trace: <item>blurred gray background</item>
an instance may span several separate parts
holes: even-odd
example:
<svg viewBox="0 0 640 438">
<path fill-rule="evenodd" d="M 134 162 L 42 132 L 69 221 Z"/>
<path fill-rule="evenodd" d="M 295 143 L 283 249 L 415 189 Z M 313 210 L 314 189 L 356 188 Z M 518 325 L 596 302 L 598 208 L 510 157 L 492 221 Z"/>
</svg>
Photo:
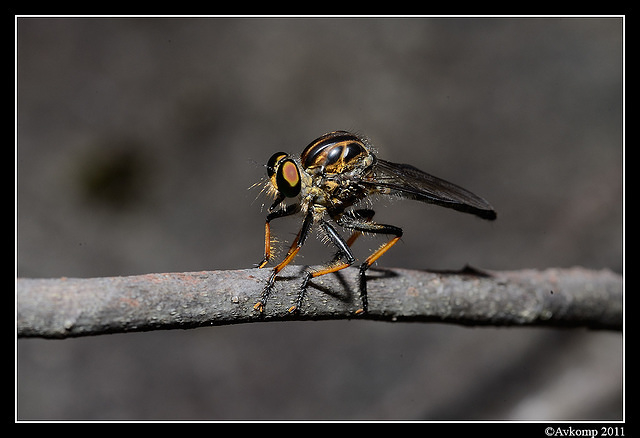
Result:
<svg viewBox="0 0 640 438">
<path fill-rule="evenodd" d="M 465 264 L 492 270 L 579 266 L 623 272 L 622 22 L 620 18 L 523 19 L 367 18 L 199 18 L 18 18 L 17 27 L 17 273 L 21 277 L 96 277 L 251 267 L 262 258 L 266 199 L 252 185 L 263 178 L 265 161 L 277 150 L 298 153 L 317 136 L 335 129 L 355 130 L 369 137 L 383 159 L 409 163 L 487 198 L 499 212 L 494 224 L 450 210 L 413 202 L 380 203 L 376 219 L 405 229 L 404 239 L 377 262 L 379 266 L 425 269 L 461 269 Z M 215 420 L 322 419 L 478 420 L 622 419 L 623 412 L 623 341 L 621 333 L 537 328 L 472 328 L 438 324 L 337 321 L 250 324 L 190 330 L 111 335 L 58 341 L 27 339 L 17 341 L 17 419 Z M 311 242 L 296 263 L 317 263 L 333 252 Z M 297 232 L 297 221 L 284 221 L 273 228 L 284 241 Z M 364 237 L 354 246 L 357 257 L 364 257 L 380 242 Z"/>
</svg>

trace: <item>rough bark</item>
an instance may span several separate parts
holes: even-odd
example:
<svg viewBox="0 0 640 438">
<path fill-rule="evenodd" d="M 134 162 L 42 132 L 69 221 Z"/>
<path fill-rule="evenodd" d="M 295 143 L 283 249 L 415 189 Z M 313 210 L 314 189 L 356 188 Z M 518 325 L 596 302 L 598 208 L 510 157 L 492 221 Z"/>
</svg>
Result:
<svg viewBox="0 0 640 438">
<path fill-rule="evenodd" d="M 468 268 L 458 272 L 434 272 L 399 269 L 371 269 L 368 274 L 369 312 L 365 315 L 354 315 L 360 304 L 357 286 L 357 269 L 352 268 L 313 279 L 299 314 L 291 314 L 286 311 L 295 300 L 300 280 L 297 275 L 303 267 L 289 267 L 286 274 L 278 279 L 275 290 L 262 314 L 252 309 L 260 295 L 269 270 L 256 269 L 152 274 L 121 277 L 94 278 L 17 279 L 17 337 L 63 338 L 114 333 L 168 329 L 184 329 L 207 326 L 268 321 L 350 319 L 369 319 L 393 321 L 440 322 L 466 325 L 587 327 L 599 329 L 623 330 L 623 277 L 608 270 L 596 271 L 581 268 L 484 272 Z"/>
</svg>

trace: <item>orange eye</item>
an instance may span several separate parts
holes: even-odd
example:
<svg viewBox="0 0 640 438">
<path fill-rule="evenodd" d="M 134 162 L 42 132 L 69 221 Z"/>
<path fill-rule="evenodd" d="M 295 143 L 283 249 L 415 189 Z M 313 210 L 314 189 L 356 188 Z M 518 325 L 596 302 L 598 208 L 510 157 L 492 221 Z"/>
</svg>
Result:
<svg viewBox="0 0 640 438">
<path fill-rule="evenodd" d="M 290 159 L 283 159 L 277 168 L 275 180 L 277 190 L 287 197 L 295 197 L 300 193 L 301 187 L 301 182 L 298 168 L 294 161 Z"/>
</svg>

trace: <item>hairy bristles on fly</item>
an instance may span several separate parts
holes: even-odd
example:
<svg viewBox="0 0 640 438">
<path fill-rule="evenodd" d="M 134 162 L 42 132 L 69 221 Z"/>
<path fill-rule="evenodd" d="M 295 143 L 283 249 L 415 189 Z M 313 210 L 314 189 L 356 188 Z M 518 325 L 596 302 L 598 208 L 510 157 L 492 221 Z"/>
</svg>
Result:
<svg viewBox="0 0 640 438">
<path fill-rule="evenodd" d="M 374 147 L 369 139 L 363 136 L 360 136 L 360 138 L 363 143 L 370 153 L 374 154 L 375 156 L 378 152 L 377 149 Z"/>
<path fill-rule="evenodd" d="M 270 237 L 271 252 L 268 260 L 269 262 L 275 259 L 278 259 L 282 252 L 282 245 L 280 245 L 280 241 L 276 236 L 272 235 Z"/>
<path fill-rule="evenodd" d="M 275 199 L 277 194 L 277 190 L 273 186 L 273 185 L 269 179 L 263 176 L 260 180 L 250 186 L 247 190 L 252 190 L 256 188 L 256 187 L 260 187 L 260 191 L 257 194 L 252 203 L 256 202 L 259 198 L 265 196 L 270 199 Z M 265 205 L 263 202 L 261 206 L 261 211 L 265 209 Z"/>
<path fill-rule="evenodd" d="M 263 187 L 262 192 L 265 192 L 267 196 L 271 199 L 276 199 L 278 192 L 277 190 L 272 183 L 268 178 L 263 178 Z"/>
<path fill-rule="evenodd" d="M 330 238 L 322 227 L 318 227 L 316 235 L 317 239 L 324 245 L 331 243 L 331 239 Z"/>
</svg>

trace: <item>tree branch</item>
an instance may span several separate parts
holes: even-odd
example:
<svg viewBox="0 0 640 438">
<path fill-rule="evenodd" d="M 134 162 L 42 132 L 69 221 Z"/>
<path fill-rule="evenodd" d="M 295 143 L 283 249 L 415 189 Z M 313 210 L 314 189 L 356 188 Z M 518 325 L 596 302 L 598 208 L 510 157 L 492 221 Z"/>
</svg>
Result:
<svg viewBox="0 0 640 438">
<path fill-rule="evenodd" d="M 348 319 L 367 319 L 395 321 L 442 322 L 466 325 L 584 327 L 615 330 L 622 330 L 622 277 L 608 270 L 594 271 L 583 268 L 484 272 L 468 268 L 458 272 L 436 272 L 395 269 L 371 269 L 368 274 L 369 311 L 365 316 L 353 313 L 361 305 L 357 290 L 357 269 L 352 268 L 313 279 L 299 314 L 289 314 L 287 310 L 296 298 L 301 267 L 288 267 L 285 276 L 279 277 L 263 315 L 253 309 L 270 271 L 256 269 L 153 274 L 103 278 L 17 279 L 17 337 L 64 338 L 92 335 L 166 329 L 185 329 L 205 326 L 268 321 Z"/>
</svg>

